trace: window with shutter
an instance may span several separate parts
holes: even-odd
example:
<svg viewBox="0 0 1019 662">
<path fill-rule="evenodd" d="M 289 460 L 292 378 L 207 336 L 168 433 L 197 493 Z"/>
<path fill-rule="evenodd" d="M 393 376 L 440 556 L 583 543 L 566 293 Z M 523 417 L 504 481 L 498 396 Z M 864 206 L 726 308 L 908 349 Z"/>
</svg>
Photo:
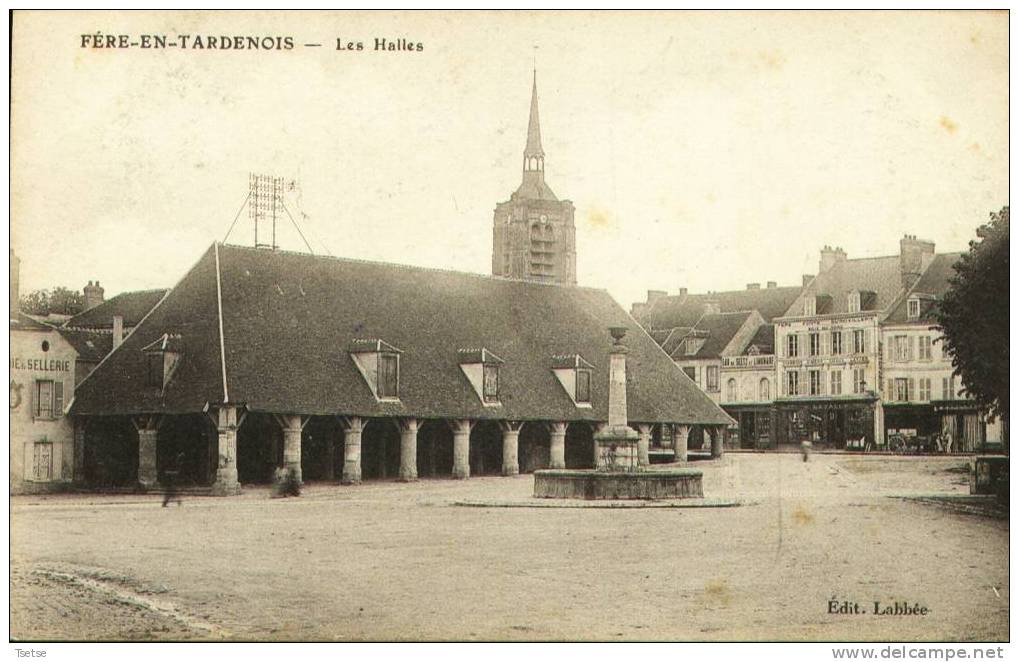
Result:
<svg viewBox="0 0 1019 662">
<path fill-rule="evenodd" d="M 35 417 L 41 419 L 49 419 L 53 418 L 53 406 L 54 384 L 53 380 L 37 380 L 33 392 L 34 400 L 34 409 Z"/>
<path fill-rule="evenodd" d="M 64 404 L 63 387 L 63 382 L 59 381 L 54 381 L 53 415 L 54 418 L 62 416 Z"/>
</svg>

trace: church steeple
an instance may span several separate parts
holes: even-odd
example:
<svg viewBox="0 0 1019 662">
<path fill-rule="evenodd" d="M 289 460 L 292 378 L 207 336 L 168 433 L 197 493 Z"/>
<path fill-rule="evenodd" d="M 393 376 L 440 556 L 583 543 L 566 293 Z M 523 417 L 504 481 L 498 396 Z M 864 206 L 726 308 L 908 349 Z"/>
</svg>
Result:
<svg viewBox="0 0 1019 662">
<path fill-rule="evenodd" d="M 559 200 L 545 181 L 544 172 L 544 152 L 541 142 L 536 75 L 536 67 L 532 79 L 531 101 L 526 143 L 523 155 L 522 181 L 508 201 L 497 204 L 493 218 L 493 238 L 492 273 L 498 276 L 550 283 L 576 284 L 575 210 L 570 200 Z"/>
<path fill-rule="evenodd" d="M 531 102 L 526 144 L 523 157 L 523 170 L 527 180 L 527 173 L 537 173 L 538 179 L 543 181 L 544 163 L 544 154 L 541 143 L 541 138 L 536 81 L 536 69 L 533 75 Z"/>
<path fill-rule="evenodd" d="M 543 157 L 544 153 L 541 144 L 541 139 L 539 117 L 537 92 L 536 81 L 536 69 L 533 74 L 532 93 L 526 145 L 524 153 L 524 157 L 531 156 Z"/>
</svg>

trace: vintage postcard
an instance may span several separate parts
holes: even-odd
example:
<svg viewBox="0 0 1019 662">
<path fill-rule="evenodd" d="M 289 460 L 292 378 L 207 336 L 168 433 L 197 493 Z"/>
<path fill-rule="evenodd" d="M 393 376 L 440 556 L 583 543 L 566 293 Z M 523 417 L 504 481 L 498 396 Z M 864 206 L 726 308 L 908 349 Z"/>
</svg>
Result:
<svg viewBox="0 0 1019 662">
<path fill-rule="evenodd" d="M 941 658 L 965 642 L 968 657 L 1000 657 L 1009 638 L 1008 399 L 1008 11 L 387 12 L 181 11 L 13 11 L 10 26 L 10 639 L 20 656 L 40 656 L 52 642 L 326 641 L 831 642 L 825 657 Z"/>
</svg>

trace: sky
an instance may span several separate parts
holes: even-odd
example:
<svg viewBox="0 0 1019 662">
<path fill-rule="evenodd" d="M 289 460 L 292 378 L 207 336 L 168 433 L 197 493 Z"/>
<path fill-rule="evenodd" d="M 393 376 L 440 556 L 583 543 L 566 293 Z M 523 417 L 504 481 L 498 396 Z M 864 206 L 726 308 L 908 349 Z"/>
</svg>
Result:
<svg viewBox="0 0 1019 662">
<path fill-rule="evenodd" d="M 15 13 L 12 64 L 11 243 L 21 260 L 21 291 L 101 281 L 108 297 L 120 291 L 171 286 L 237 221 L 227 241 L 250 246 L 254 234 L 244 204 L 250 172 L 274 174 L 295 182 L 285 201 L 316 253 L 490 274 L 493 211 L 520 183 L 532 78 L 536 66 L 547 181 L 559 197 L 575 203 L 578 284 L 606 289 L 626 308 L 649 290 L 720 291 L 771 280 L 788 286 L 815 272 L 822 245 L 843 246 L 850 258 L 894 254 L 904 233 L 934 240 L 938 251 L 963 250 L 987 215 L 1008 203 L 1008 17 L 1006 12 L 901 12 L 456 13 L 112 12 Z M 293 50 L 82 48 L 83 34 L 140 38 L 144 35 L 291 37 Z M 285 216 L 277 232 L 283 249 L 308 250 Z M 375 38 L 421 44 L 421 51 L 374 51 Z M 337 41 L 363 43 L 364 51 L 337 50 Z"/>
</svg>

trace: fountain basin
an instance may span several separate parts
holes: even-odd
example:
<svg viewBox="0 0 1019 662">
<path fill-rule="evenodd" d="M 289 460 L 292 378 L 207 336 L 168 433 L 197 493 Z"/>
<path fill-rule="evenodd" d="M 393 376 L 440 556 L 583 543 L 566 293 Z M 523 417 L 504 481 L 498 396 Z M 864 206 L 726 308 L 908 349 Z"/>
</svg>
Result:
<svg viewBox="0 0 1019 662">
<path fill-rule="evenodd" d="M 648 471 L 619 471 L 554 469 L 534 471 L 534 496 L 539 498 L 623 500 L 628 499 L 650 500 L 688 498 L 703 498 L 702 470 L 682 468 L 675 469 Z"/>
</svg>

